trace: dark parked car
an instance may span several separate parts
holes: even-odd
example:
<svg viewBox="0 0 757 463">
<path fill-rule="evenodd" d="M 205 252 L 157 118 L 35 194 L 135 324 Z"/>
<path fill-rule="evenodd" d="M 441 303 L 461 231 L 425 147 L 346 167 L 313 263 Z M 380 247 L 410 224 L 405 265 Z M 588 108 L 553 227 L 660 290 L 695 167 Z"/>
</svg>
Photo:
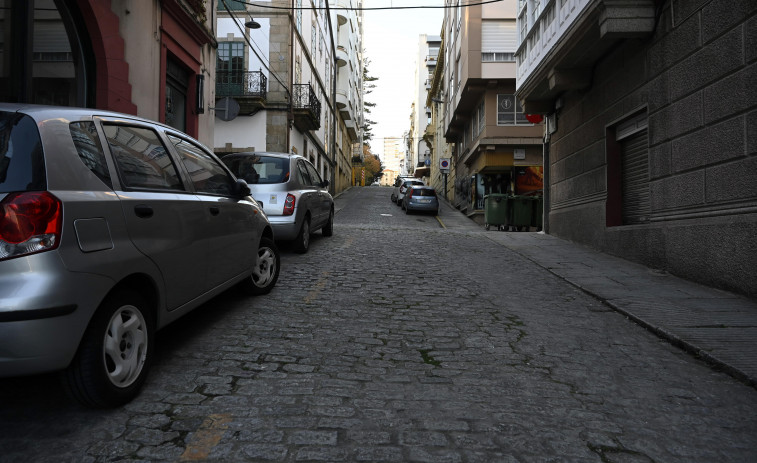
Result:
<svg viewBox="0 0 757 463">
<path fill-rule="evenodd" d="M 302 156 L 293 154 L 261 152 L 227 154 L 221 158 L 237 177 L 246 180 L 253 196 L 263 207 L 273 227 L 276 240 L 294 240 L 295 250 L 301 253 L 308 252 L 311 233 L 321 229 L 324 236 L 333 236 L 334 208 L 333 197 L 327 189 L 329 182 L 322 179 L 316 168 Z"/>
<path fill-rule="evenodd" d="M 409 187 L 402 201 L 402 209 L 408 213 L 412 211 L 432 212 L 436 215 L 438 215 L 439 207 L 439 201 L 434 187 L 419 185 L 414 185 Z"/>
<path fill-rule="evenodd" d="M 0 377 L 6 377 L 62 370 L 65 386 L 73 396 L 88 405 L 100 407 L 121 405 L 139 394 L 152 361 L 156 331 L 232 286 L 242 285 L 255 295 L 269 292 L 278 280 L 280 260 L 271 225 L 261 207 L 250 197 L 247 183 L 237 180 L 209 150 L 190 137 L 170 127 L 134 116 L 98 110 L 26 105 L 0 104 Z"/>
</svg>

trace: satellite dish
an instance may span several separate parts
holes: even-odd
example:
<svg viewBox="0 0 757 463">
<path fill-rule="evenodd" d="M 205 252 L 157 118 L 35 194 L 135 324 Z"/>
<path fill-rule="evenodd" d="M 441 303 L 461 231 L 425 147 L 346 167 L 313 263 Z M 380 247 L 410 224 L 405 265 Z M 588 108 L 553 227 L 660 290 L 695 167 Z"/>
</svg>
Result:
<svg viewBox="0 0 757 463">
<path fill-rule="evenodd" d="M 234 119 L 238 116 L 240 110 L 240 106 L 237 101 L 230 97 L 227 97 L 216 100 L 215 108 L 209 108 L 215 110 L 215 116 L 224 121 L 230 121 Z"/>
</svg>

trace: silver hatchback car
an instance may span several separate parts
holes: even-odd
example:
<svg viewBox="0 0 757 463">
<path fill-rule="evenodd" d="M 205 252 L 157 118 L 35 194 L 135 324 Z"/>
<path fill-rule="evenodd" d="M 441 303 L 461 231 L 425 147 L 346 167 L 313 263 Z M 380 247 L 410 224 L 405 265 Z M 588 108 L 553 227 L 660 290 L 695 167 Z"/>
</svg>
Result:
<svg viewBox="0 0 757 463">
<path fill-rule="evenodd" d="M 246 180 L 253 196 L 263 207 L 273 227 L 276 240 L 293 240 L 295 251 L 301 253 L 308 252 L 310 241 L 310 234 L 320 229 L 325 237 L 333 235 L 334 208 L 333 197 L 327 189 L 329 182 L 323 179 L 312 164 L 302 156 L 294 154 L 263 152 L 232 153 L 221 158 L 238 178 Z"/>
<path fill-rule="evenodd" d="M 250 197 L 247 183 L 236 179 L 218 159 L 197 141 L 170 127 L 133 116 L 97 110 L 25 105 L 0 104 L 0 378 L 62 370 L 65 388 L 84 404 L 97 407 L 116 406 L 134 398 L 143 384 L 153 356 L 155 331 L 227 289 L 240 283 L 256 295 L 270 292 L 278 279 L 280 259 L 270 223 L 260 206 Z"/>
</svg>

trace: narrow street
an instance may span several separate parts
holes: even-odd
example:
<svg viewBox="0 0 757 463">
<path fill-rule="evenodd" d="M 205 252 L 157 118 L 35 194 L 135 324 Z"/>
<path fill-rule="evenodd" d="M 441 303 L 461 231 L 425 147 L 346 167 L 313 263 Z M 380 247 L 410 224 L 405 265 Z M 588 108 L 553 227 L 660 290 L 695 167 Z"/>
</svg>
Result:
<svg viewBox="0 0 757 463">
<path fill-rule="evenodd" d="M 67 398 L 53 375 L 0 380 L 0 462 L 192 461 L 479 462 L 757 462 L 757 391 L 650 333 L 629 319 L 486 236 L 487 232 L 444 204 L 441 216 L 406 214 L 390 201 L 390 187 L 352 188 L 338 197 L 333 237 L 313 236 L 309 253 L 301 255 L 282 245 L 282 271 L 276 288 L 268 295 L 252 299 L 232 290 L 158 333 L 157 358 L 143 393 L 128 406 L 113 410 L 87 410 Z"/>
</svg>

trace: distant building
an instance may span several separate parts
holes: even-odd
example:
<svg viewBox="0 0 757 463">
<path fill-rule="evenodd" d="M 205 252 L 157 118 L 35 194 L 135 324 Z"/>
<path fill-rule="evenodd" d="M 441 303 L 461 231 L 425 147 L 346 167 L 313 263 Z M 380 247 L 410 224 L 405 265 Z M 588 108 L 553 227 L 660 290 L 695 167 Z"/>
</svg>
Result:
<svg viewBox="0 0 757 463">
<path fill-rule="evenodd" d="M 705 284 L 757 296 L 757 113 L 755 25 L 756 2 L 749 0 L 735 0 L 726 4 L 708 2 L 666 1 L 566 0 L 539 1 L 518 1 L 518 88 L 516 94 L 527 112 L 543 114 L 546 118 L 545 180 L 549 187 L 546 200 L 547 232 Z"/>
<path fill-rule="evenodd" d="M 529 119 L 515 97 L 516 81 L 515 53 L 516 49 L 516 2 L 509 1 L 445 9 L 443 30 L 444 42 L 444 67 L 443 84 L 437 84 L 432 97 L 443 102 L 438 109 L 445 141 L 453 145 L 451 152 L 454 175 L 454 204 L 470 217 L 480 223 L 484 221 L 485 196 L 489 194 L 541 194 L 542 148 L 543 128 L 539 121 Z M 448 5 L 455 6 L 455 2 L 448 0 Z"/>
</svg>

